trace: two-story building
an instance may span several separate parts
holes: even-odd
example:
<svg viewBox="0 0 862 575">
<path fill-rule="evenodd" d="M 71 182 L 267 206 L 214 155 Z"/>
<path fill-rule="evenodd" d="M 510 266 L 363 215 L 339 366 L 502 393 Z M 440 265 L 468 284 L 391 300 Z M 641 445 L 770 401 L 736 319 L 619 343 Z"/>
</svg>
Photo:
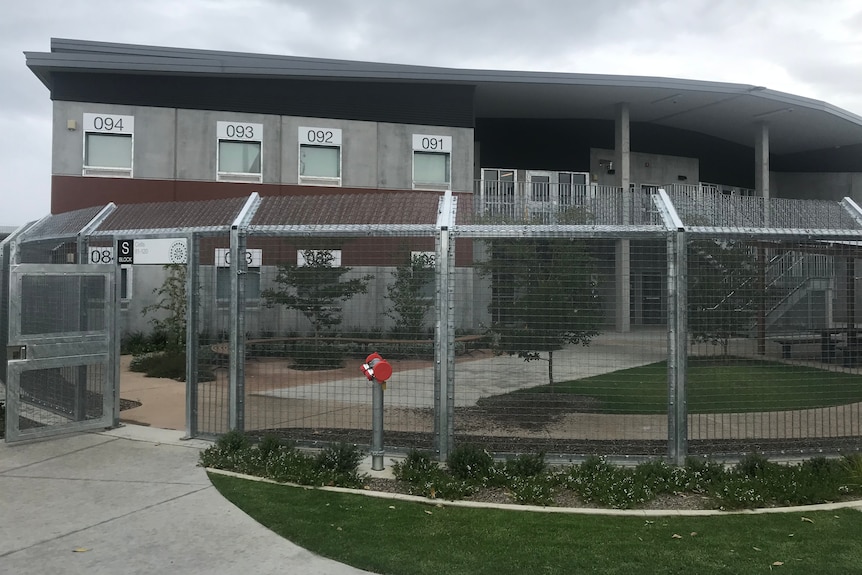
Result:
<svg viewBox="0 0 862 575">
<path fill-rule="evenodd" d="M 249 196 L 253 191 L 265 197 L 392 192 L 437 194 L 450 189 L 474 217 L 500 218 L 504 221 L 551 222 L 569 206 L 591 206 L 592 223 L 601 224 L 604 211 L 635 225 L 654 217 L 648 195 L 660 187 L 691 193 L 838 200 L 847 196 L 862 204 L 862 117 L 829 104 L 757 86 L 666 78 L 442 68 L 53 39 L 50 52 L 27 52 L 27 65 L 49 90 L 53 103 L 51 212 L 55 214 L 109 203 L 178 202 Z M 603 290 L 608 324 L 619 330 L 663 321 L 665 265 L 661 245 L 617 240 L 599 250 L 605 260 Z M 357 261 L 348 246 L 340 256 L 347 266 Z M 133 289 L 130 283 L 124 294 L 149 293 L 151 286 Z M 275 265 L 264 251 L 258 265 Z M 206 257 L 217 267 L 218 250 Z"/>
</svg>

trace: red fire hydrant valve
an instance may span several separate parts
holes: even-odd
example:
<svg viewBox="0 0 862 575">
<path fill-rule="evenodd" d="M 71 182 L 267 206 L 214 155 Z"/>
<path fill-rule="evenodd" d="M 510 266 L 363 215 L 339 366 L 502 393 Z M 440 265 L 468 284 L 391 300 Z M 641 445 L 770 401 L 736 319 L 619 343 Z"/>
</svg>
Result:
<svg viewBox="0 0 862 575">
<path fill-rule="evenodd" d="M 362 370 L 368 380 L 377 382 L 385 385 L 386 380 L 390 378 L 393 372 L 391 365 L 376 352 L 371 354 L 367 357 L 365 362 L 362 366 Z"/>
</svg>

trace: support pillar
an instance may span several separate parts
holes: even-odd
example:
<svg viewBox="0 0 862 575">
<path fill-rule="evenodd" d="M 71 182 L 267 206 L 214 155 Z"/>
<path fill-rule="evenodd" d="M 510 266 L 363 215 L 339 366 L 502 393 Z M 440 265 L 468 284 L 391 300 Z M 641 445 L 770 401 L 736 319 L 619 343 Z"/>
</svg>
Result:
<svg viewBox="0 0 862 575">
<path fill-rule="evenodd" d="M 769 201 L 770 195 L 770 169 L 769 158 L 770 154 L 769 147 L 769 129 L 767 123 L 762 123 L 757 126 L 755 141 L 755 186 L 757 194 L 764 200 L 764 227 L 770 227 Z"/>
<path fill-rule="evenodd" d="M 615 109 L 615 146 L 614 155 L 615 183 L 620 188 L 622 224 L 632 224 L 632 194 L 630 190 L 630 130 L 629 107 L 627 103 L 618 103 Z M 631 328 L 631 257 L 630 239 L 618 239 L 615 245 L 615 308 L 616 328 L 617 332 L 629 332 Z"/>
</svg>

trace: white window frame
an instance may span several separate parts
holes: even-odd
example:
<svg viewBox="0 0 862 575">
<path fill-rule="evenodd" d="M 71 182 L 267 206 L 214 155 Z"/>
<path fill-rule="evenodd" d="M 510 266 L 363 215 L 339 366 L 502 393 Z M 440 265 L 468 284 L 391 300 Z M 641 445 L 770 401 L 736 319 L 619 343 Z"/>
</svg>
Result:
<svg viewBox="0 0 862 575">
<path fill-rule="evenodd" d="M 217 121 L 216 162 L 217 181 L 241 182 L 262 183 L 264 157 L 263 134 L 263 124 L 237 121 Z M 260 151 L 259 172 L 236 172 L 222 171 L 220 164 L 220 151 L 222 142 L 249 143 L 257 143 Z"/>
<path fill-rule="evenodd" d="M 412 134 L 412 153 L 411 157 L 412 167 L 412 175 L 413 189 L 446 190 L 451 190 L 452 182 L 452 137 L 443 135 L 417 134 Z M 446 182 L 427 182 L 417 181 L 416 176 L 416 160 L 417 154 L 434 154 L 446 157 L 448 173 L 446 175 Z"/>
<path fill-rule="evenodd" d="M 343 164 L 342 130 L 338 128 L 328 128 L 308 126 L 299 126 L 298 131 L 297 171 L 299 184 L 313 185 L 342 186 Z M 338 150 L 338 177 L 309 175 L 302 175 L 302 153 L 304 147 L 318 147 Z"/>
<path fill-rule="evenodd" d="M 230 248 L 215 248 L 214 255 L 214 278 L 213 282 L 216 301 L 221 304 L 225 304 L 230 298 L 219 297 L 219 269 L 230 268 Z M 262 263 L 262 249 L 250 248 L 246 250 L 246 261 L 248 274 L 257 274 L 260 278 Z M 250 297 L 246 293 L 246 306 L 251 307 L 257 307 L 261 299 L 260 294 L 261 291 L 259 282 L 258 287 L 258 293 Z"/>
<path fill-rule="evenodd" d="M 332 257 L 331 267 L 337 268 L 342 266 L 342 249 L 299 249 L 297 252 L 297 266 L 303 267 L 307 265 L 305 256 L 305 252 L 311 252 L 315 254 L 326 252 L 330 253 Z"/>
<path fill-rule="evenodd" d="M 558 195 L 560 206 L 572 207 L 585 205 L 587 201 L 595 198 L 595 186 L 591 180 L 591 176 L 589 172 L 558 171 L 556 175 L 558 180 Z M 560 182 L 562 176 L 568 176 L 571 181 L 568 185 L 570 186 L 568 197 L 564 194 L 564 184 Z M 576 178 L 584 181 L 582 183 L 575 183 Z"/>
<path fill-rule="evenodd" d="M 105 113 L 83 113 L 83 120 L 82 175 L 98 177 L 120 177 L 129 178 L 133 177 L 134 161 L 134 116 Z M 130 143 L 130 151 L 129 166 L 101 166 L 88 164 L 88 141 L 90 135 L 107 135 L 128 138 Z"/>
</svg>

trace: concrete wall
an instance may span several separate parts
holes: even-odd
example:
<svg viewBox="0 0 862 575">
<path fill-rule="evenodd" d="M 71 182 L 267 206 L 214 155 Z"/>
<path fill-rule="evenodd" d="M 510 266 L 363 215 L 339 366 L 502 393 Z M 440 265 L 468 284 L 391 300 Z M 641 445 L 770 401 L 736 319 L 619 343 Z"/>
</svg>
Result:
<svg viewBox="0 0 862 575">
<path fill-rule="evenodd" d="M 52 170 L 53 175 L 81 176 L 83 167 L 83 113 L 129 115 L 135 118 L 133 142 L 133 178 L 203 181 L 216 181 L 217 121 L 263 124 L 262 157 L 263 183 L 284 184 L 310 183 L 300 181 L 298 171 L 298 127 L 303 126 L 342 129 L 342 187 L 359 188 L 412 189 L 412 134 L 452 136 L 451 181 L 453 191 L 473 191 L 473 129 L 400 124 L 199 110 L 142 107 L 58 101 L 54 103 Z M 76 129 L 68 130 L 69 120 L 76 122 Z"/>
<path fill-rule="evenodd" d="M 685 182 L 691 184 L 696 184 L 700 178 L 698 158 L 693 158 L 636 152 L 632 152 L 630 157 L 631 183 L 648 184 L 658 185 Z M 602 185 L 616 186 L 616 174 L 608 174 L 605 166 L 599 162 L 614 161 L 614 150 L 593 148 L 590 152 L 590 171 L 593 176 L 593 182 Z M 683 176 L 685 180 L 680 180 L 678 176 Z M 613 167 L 617 170 L 621 169 L 617 166 Z"/>
<path fill-rule="evenodd" d="M 794 173 L 770 172 L 770 191 L 772 197 L 804 199 L 831 200 L 838 201 L 845 197 L 849 197 L 858 203 L 862 202 L 862 173 Z"/>
<path fill-rule="evenodd" d="M 175 118 L 175 111 L 171 109 L 85 103 L 63 102 L 54 102 L 53 115 L 52 161 L 52 174 L 81 176 L 83 164 L 83 113 L 127 115 L 135 116 L 135 126 L 133 139 L 133 178 L 174 178 L 176 161 Z M 70 120 L 75 122 L 76 126 L 74 130 L 67 129 Z"/>
<path fill-rule="evenodd" d="M 144 306 L 151 305 L 156 300 L 153 291 L 161 286 L 167 277 L 167 272 L 162 266 L 154 265 L 139 265 L 131 267 L 131 297 L 120 304 L 120 333 L 123 334 L 139 332 L 148 333 L 152 331 L 150 319 L 154 317 L 165 318 L 165 313 L 143 315 Z"/>
<path fill-rule="evenodd" d="M 390 306 L 386 289 L 394 280 L 395 267 L 381 266 L 355 266 L 343 279 L 359 277 L 367 274 L 372 275 L 366 294 L 357 294 L 344 305 L 341 329 L 352 331 L 386 331 L 393 326 L 394 321 L 385 314 Z M 163 318 L 165 313 L 142 314 L 143 308 L 154 301 L 153 290 L 161 286 L 167 275 L 162 266 L 134 266 L 132 276 L 133 286 L 132 297 L 121 304 L 120 332 L 124 334 L 138 332 L 148 333 L 152 331 L 151 317 Z M 262 332 L 283 335 L 290 333 L 308 333 L 311 327 L 307 319 L 298 312 L 279 307 L 267 308 L 261 300 L 248 301 L 246 312 L 246 332 L 257 338 Z M 479 331 L 487 322 L 487 296 L 478 302 L 466 295 L 473 293 L 474 268 L 456 268 L 456 300 L 455 304 L 456 330 Z M 229 328 L 229 303 L 216 299 L 215 282 L 216 269 L 212 266 L 202 266 L 200 271 L 201 289 L 200 314 L 203 330 L 214 337 Z M 273 280 L 278 272 L 276 266 L 264 266 L 261 270 L 261 290 L 278 287 Z M 436 318 L 433 304 L 426 318 L 426 329 L 432 330 Z"/>
</svg>

